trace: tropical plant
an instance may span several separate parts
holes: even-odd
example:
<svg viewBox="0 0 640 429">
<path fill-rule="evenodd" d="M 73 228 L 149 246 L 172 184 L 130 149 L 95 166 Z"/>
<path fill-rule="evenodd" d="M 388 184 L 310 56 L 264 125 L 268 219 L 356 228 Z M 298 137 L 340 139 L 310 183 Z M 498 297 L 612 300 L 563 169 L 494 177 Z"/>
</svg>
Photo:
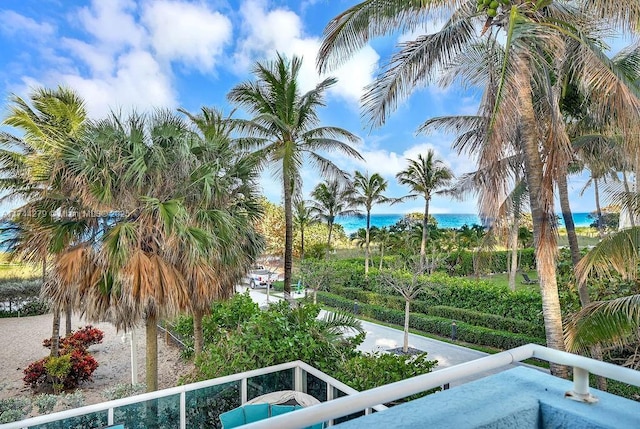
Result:
<svg viewBox="0 0 640 429">
<path fill-rule="evenodd" d="M 365 110 L 373 125 L 382 125 L 391 110 L 416 87 L 431 83 L 441 70 L 449 71 L 440 82 L 450 83 L 461 80 L 473 85 L 488 85 L 481 106 L 488 137 L 478 157 L 480 167 L 490 165 L 511 149 L 522 154 L 534 226 L 534 237 L 548 346 L 563 350 L 562 320 L 555 269 L 557 250 L 553 206 L 555 181 L 570 159 L 569 139 L 560 112 L 559 99 L 562 84 L 570 73 L 578 77 L 596 104 L 591 104 L 592 111 L 608 124 L 633 134 L 638 121 L 638 92 L 623 70 L 605 56 L 599 36 L 604 28 L 637 29 L 640 16 L 640 6 L 634 3 L 618 6 L 610 0 L 585 1 L 509 2 L 494 9 L 477 8 L 470 2 L 386 2 L 382 9 L 379 2 L 368 0 L 354 6 L 328 23 L 319 55 L 319 68 L 323 71 L 342 63 L 373 37 L 392 33 L 399 29 L 409 32 L 422 27 L 439 12 L 447 13 L 448 19 L 440 30 L 403 44 L 364 95 Z M 505 175 L 497 170 L 486 185 L 486 193 L 504 190 Z M 493 45 L 495 56 L 487 57 L 479 47 Z M 486 74 L 485 61 L 488 57 L 492 61 L 494 73 Z M 566 368 L 552 366 L 553 374 L 566 375 Z M 627 68 L 636 67 L 629 61 Z"/>
<path fill-rule="evenodd" d="M 53 240 L 65 240 L 69 245 L 74 239 L 73 234 L 53 236 L 50 226 L 54 223 L 65 223 L 70 232 L 74 223 L 72 214 L 84 209 L 72 195 L 75 184 L 74 173 L 64 161 L 65 149 L 69 143 L 83 140 L 88 122 L 84 101 L 72 90 L 62 87 L 54 89 L 38 88 L 32 90 L 27 100 L 15 95 L 10 97 L 9 112 L 1 124 L 20 129 L 21 137 L 5 132 L 0 133 L 0 171 L 2 175 L 0 182 L 0 190 L 5 191 L 2 201 L 19 200 L 24 204 L 14 211 L 10 220 L 14 228 L 10 235 L 9 246 L 12 258 L 42 264 L 43 270 L 43 280 L 46 273 L 47 258 L 53 251 Z M 54 307 L 52 334 L 54 345 L 51 349 L 51 357 L 57 357 L 61 307 L 66 310 L 66 334 L 71 332 L 71 311 L 68 299 Z"/>
<path fill-rule="evenodd" d="M 320 154 L 320 151 L 338 152 L 361 160 L 361 155 L 346 142 L 355 143 L 360 140 L 347 130 L 330 126 L 319 126 L 320 120 L 317 114 L 317 108 L 324 106 L 324 92 L 336 83 L 335 78 L 328 78 L 317 84 L 315 88 L 303 94 L 299 90 L 298 79 L 303 60 L 295 56 L 289 61 L 278 53 L 276 59 L 267 63 L 257 62 L 253 70 L 256 80 L 239 84 L 230 91 L 227 98 L 234 104 L 246 108 L 253 117 L 249 120 L 237 120 L 238 130 L 251 138 L 244 139 L 245 146 L 256 149 L 256 155 L 266 163 L 271 164 L 277 177 L 282 181 L 285 216 L 284 287 L 285 295 L 290 297 L 293 256 L 293 204 L 295 197 L 299 196 L 302 188 L 301 169 L 306 159 L 324 176 L 344 176 L 344 172 L 328 159 Z"/>
<path fill-rule="evenodd" d="M 374 205 L 382 203 L 396 202 L 383 194 L 386 190 L 388 185 L 387 181 L 379 174 L 375 173 L 370 176 L 368 172 L 364 173 L 356 171 L 352 182 L 353 190 L 351 197 L 355 207 L 364 207 L 366 214 L 365 241 L 365 275 L 368 275 L 369 270 L 370 252 L 371 212 Z"/>
<path fill-rule="evenodd" d="M 422 221 L 422 237 L 420 247 L 420 270 L 424 271 L 425 267 L 427 243 L 429 238 L 429 207 L 432 196 L 439 194 L 445 191 L 445 187 L 449 185 L 454 176 L 452 171 L 440 160 L 436 158 L 433 150 L 429 150 L 424 157 L 420 153 L 416 160 L 408 160 L 408 167 L 395 175 L 400 184 L 410 187 L 412 193 L 404 198 L 413 198 L 422 197 L 425 201 L 424 215 Z"/>
<path fill-rule="evenodd" d="M 312 212 L 316 218 L 322 220 L 327 224 L 328 230 L 326 250 L 326 258 L 331 250 L 331 242 L 334 225 L 337 216 L 346 215 L 352 215 L 357 213 L 352 204 L 352 189 L 346 181 L 342 180 L 334 179 L 319 183 L 312 191 L 310 205 Z"/>
<path fill-rule="evenodd" d="M 299 229 L 300 233 L 300 257 L 303 261 L 305 257 L 305 231 L 307 227 L 314 224 L 318 222 L 317 218 L 313 215 L 313 211 L 311 207 L 307 206 L 304 200 L 300 200 L 296 202 L 294 211 L 293 216 L 294 225 Z"/>
</svg>

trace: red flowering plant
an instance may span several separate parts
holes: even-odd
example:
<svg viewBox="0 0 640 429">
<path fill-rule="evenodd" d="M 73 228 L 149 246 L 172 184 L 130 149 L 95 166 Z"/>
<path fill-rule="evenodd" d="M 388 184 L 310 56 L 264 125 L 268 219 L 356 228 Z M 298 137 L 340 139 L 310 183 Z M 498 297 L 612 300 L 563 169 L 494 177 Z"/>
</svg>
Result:
<svg viewBox="0 0 640 429">
<path fill-rule="evenodd" d="M 66 391 L 76 388 L 81 382 L 90 381 L 93 373 L 97 368 L 99 364 L 87 350 L 88 347 L 94 344 L 98 344 L 103 341 L 104 333 L 100 330 L 89 325 L 60 340 L 60 356 L 70 355 L 71 368 L 65 376 L 60 381 Z M 24 371 L 25 376 L 23 380 L 25 384 L 34 388 L 42 387 L 46 389 L 53 387 L 54 378 L 47 371 L 47 363 L 51 357 L 45 357 L 29 365 Z M 49 349 L 51 346 L 51 339 L 45 339 L 42 344 Z"/>
</svg>

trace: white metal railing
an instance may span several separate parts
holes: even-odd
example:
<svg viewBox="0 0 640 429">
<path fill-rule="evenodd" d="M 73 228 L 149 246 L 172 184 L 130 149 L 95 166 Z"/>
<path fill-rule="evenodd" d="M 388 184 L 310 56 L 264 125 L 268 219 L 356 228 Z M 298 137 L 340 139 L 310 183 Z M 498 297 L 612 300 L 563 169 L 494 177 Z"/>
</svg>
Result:
<svg viewBox="0 0 640 429">
<path fill-rule="evenodd" d="M 353 414 L 377 404 L 382 404 L 416 394 L 477 373 L 494 369 L 533 357 L 557 364 L 573 367 L 574 383 L 573 391 L 567 393 L 575 399 L 590 402 L 595 399 L 589 394 L 589 373 L 612 379 L 636 386 L 640 386 L 640 372 L 619 366 L 533 344 L 523 346 L 468 362 L 376 388 L 302 409 L 294 412 L 242 426 L 247 429 L 277 428 L 282 429 L 295 429 Z"/>
<path fill-rule="evenodd" d="M 327 391 L 327 400 L 333 399 L 333 389 L 337 389 L 349 395 L 359 392 L 332 377 L 301 361 L 293 361 L 286 363 L 232 375 L 143 394 L 121 399 L 100 403 L 23 420 L 6 424 L 0 425 L 0 429 L 12 429 L 25 428 L 91 414 L 106 411 L 109 426 L 114 424 L 114 412 L 117 408 L 175 395 L 179 395 L 180 429 L 186 429 L 186 393 L 192 391 L 240 381 L 240 403 L 244 404 L 247 400 L 247 380 L 255 377 L 293 369 L 294 377 L 293 384 L 296 390 L 304 391 L 307 385 L 302 381 L 306 374 L 311 374 L 326 383 Z M 380 411 L 387 408 L 381 405 L 360 409 L 369 413 L 371 408 Z"/>
</svg>

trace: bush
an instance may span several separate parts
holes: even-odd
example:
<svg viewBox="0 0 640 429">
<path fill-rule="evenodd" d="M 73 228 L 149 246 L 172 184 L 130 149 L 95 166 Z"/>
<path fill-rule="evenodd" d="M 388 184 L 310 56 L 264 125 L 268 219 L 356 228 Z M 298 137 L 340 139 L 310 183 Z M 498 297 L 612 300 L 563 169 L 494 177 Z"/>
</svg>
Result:
<svg viewBox="0 0 640 429">
<path fill-rule="evenodd" d="M 93 373 L 98 368 L 98 362 L 86 350 L 91 345 L 101 343 L 104 335 L 102 331 L 89 325 L 60 340 L 60 352 L 58 357 L 49 356 L 32 363 L 24 371 L 25 376 L 23 379 L 26 385 L 32 388 L 53 388 L 56 392 L 62 389 L 68 390 L 78 387 L 80 383 L 90 380 Z M 42 344 L 50 349 L 51 345 L 50 339 L 45 339 Z"/>
<path fill-rule="evenodd" d="M 541 338 L 475 326 L 462 322 L 457 322 L 457 337 L 460 341 L 502 349 L 508 349 L 529 343 L 546 344 L 545 340 Z M 411 313 L 410 318 L 410 327 L 418 330 L 448 338 L 451 334 L 451 326 L 452 320 L 444 318 Z M 404 322 L 404 315 L 403 311 L 380 306 L 360 303 L 359 308 L 360 313 L 377 320 L 402 326 Z M 353 301 L 330 293 L 323 292 L 318 294 L 319 301 L 329 306 L 349 310 L 353 308 Z"/>
</svg>

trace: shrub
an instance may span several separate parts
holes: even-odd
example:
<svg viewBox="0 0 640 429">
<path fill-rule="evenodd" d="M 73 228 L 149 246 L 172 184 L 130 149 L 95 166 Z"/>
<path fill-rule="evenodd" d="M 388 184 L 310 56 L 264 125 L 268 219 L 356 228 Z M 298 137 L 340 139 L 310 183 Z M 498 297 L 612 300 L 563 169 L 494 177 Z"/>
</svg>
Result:
<svg viewBox="0 0 640 429">
<path fill-rule="evenodd" d="M 25 398 L 9 398 L 5 399 L 0 399 L 0 423 L 8 423 L 24 419 L 32 409 L 31 402 Z"/>
<path fill-rule="evenodd" d="M 90 380 L 93 373 L 97 368 L 99 364 L 86 350 L 91 345 L 101 343 L 105 334 L 100 330 L 89 325 L 60 340 L 60 353 L 58 357 L 49 356 L 32 363 L 24 371 L 25 376 L 23 379 L 24 383 L 32 388 L 45 387 L 52 387 L 56 393 L 63 389 L 67 390 L 76 388 L 80 383 Z M 42 344 L 50 349 L 51 345 L 50 339 L 45 339 Z"/>
<path fill-rule="evenodd" d="M 475 326 L 462 322 L 457 322 L 457 338 L 462 341 L 474 344 L 489 346 L 504 350 L 530 343 L 545 344 L 545 340 L 541 338 Z M 409 323 L 411 328 L 448 338 L 451 334 L 451 326 L 452 320 L 444 318 L 411 313 Z M 380 306 L 360 303 L 359 308 L 360 313 L 377 320 L 398 325 L 404 325 L 404 315 L 403 311 Z M 318 294 L 318 300 L 330 306 L 347 310 L 352 309 L 353 305 L 352 300 L 324 292 Z"/>
</svg>

